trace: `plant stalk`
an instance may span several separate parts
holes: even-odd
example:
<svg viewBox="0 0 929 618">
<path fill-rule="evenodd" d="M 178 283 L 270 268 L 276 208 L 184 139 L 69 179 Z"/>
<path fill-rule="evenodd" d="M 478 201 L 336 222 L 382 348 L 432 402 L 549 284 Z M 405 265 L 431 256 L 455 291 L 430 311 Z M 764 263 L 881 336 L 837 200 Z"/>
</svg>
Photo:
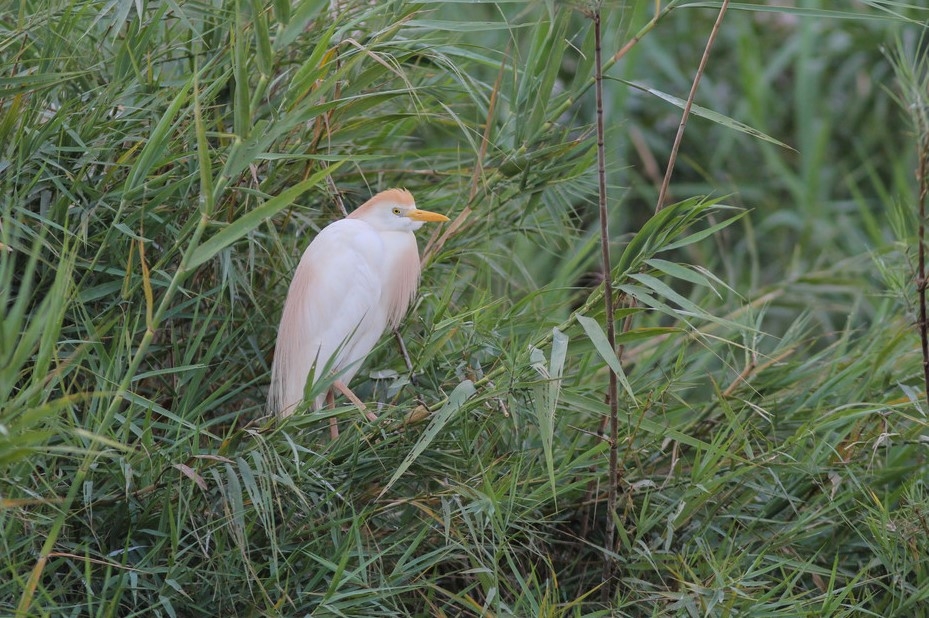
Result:
<svg viewBox="0 0 929 618">
<path fill-rule="evenodd" d="M 603 102 L 601 12 L 599 1 L 593 11 L 595 38 L 595 79 L 598 185 L 601 254 L 604 280 L 603 285 L 606 333 L 611 348 L 615 353 L 616 344 L 610 250 L 605 163 L 605 136 Z M 603 602 L 607 604 L 612 595 L 612 582 L 615 566 L 612 555 L 615 551 L 616 530 L 615 525 L 615 516 L 617 505 L 617 491 L 619 480 L 618 455 L 618 380 L 615 371 L 610 368 L 607 396 L 609 411 L 609 470 L 607 507 L 606 550 L 603 566 L 604 585 L 601 592 Z"/>
<path fill-rule="evenodd" d="M 729 0 L 723 0 L 718 15 L 706 44 L 702 57 L 683 110 L 682 116 L 672 148 L 664 178 L 660 189 L 656 207 L 656 213 L 664 208 L 670 181 L 676 161 L 684 132 L 696 94 L 699 83 L 704 73 L 711 49 L 716 39 L 723 19 L 729 4 Z"/>
<path fill-rule="evenodd" d="M 929 407 L 929 321 L 927 321 L 927 291 L 925 237 L 926 203 L 929 192 L 929 130 L 925 127 L 918 127 L 921 129 L 917 145 L 918 162 L 917 167 L 918 199 L 918 260 L 916 285 L 919 305 L 919 327 L 923 362 L 925 393 L 927 403 Z"/>
</svg>

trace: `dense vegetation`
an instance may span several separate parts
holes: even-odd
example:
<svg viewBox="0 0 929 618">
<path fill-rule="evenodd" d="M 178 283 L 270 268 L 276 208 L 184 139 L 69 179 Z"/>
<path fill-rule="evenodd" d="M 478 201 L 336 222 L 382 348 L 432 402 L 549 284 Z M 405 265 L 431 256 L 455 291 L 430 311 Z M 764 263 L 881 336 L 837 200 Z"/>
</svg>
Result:
<svg viewBox="0 0 929 618">
<path fill-rule="evenodd" d="M 665 208 L 656 213 L 658 190 L 686 98 L 721 2 L 606 2 L 603 7 L 607 179 L 621 363 L 619 509 L 607 513 L 608 445 L 603 436 L 609 346 L 604 337 L 598 222 L 592 5 L 578 2 L 431 2 L 16 0 L 0 7 L 0 490 L 0 614 L 71 616 L 309 615 L 320 616 L 559 616 L 566 615 L 913 616 L 929 614 L 929 424 L 916 315 L 917 147 L 929 96 L 925 33 L 929 12 L 917 2 L 749 2 L 730 6 L 703 74 Z M 340 439 L 329 441 L 324 411 L 275 422 L 263 410 L 276 325 L 290 275 L 313 233 L 375 192 L 391 186 L 410 188 L 421 207 L 447 213 L 454 221 L 419 234 L 426 262 L 420 295 L 400 331 L 413 367 L 412 379 L 392 337 L 385 337 L 352 387 L 381 414 L 376 424 L 342 404 Z M 616 564 L 614 581 L 602 580 L 604 560 Z M 604 544 L 611 524 L 617 527 L 615 551 Z"/>
</svg>

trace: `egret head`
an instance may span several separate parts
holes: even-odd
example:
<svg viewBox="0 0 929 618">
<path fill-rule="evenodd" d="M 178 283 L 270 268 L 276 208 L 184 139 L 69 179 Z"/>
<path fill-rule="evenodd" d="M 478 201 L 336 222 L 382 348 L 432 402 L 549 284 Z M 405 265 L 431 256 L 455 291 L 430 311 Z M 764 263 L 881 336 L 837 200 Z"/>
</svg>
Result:
<svg viewBox="0 0 929 618">
<path fill-rule="evenodd" d="M 413 197 L 408 191 L 401 189 L 391 189 L 377 194 L 349 215 L 348 218 L 361 219 L 379 231 L 405 231 L 412 232 L 419 229 L 425 222 L 434 222 L 449 221 L 446 216 L 433 212 L 417 209 Z"/>
</svg>

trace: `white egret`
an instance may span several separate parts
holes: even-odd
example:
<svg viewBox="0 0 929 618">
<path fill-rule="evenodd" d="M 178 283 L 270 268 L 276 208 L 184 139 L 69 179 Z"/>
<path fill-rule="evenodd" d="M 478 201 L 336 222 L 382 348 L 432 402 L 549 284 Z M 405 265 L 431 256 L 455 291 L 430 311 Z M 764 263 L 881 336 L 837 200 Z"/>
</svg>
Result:
<svg viewBox="0 0 929 618">
<path fill-rule="evenodd" d="M 315 382 L 327 370 L 335 376 L 333 385 L 364 411 L 363 406 L 347 386 L 385 330 L 396 326 L 405 315 L 417 289 L 421 270 L 419 252 L 413 232 L 429 221 L 449 221 L 445 215 L 417 209 L 412 195 L 407 190 L 391 189 L 377 194 L 345 218 L 327 225 L 307 247 L 294 274 L 284 305 L 276 343 L 268 401 L 270 411 L 282 416 L 291 415 L 302 400 L 308 376 L 313 372 Z M 327 396 L 332 404 L 334 394 L 331 390 L 313 401 L 315 409 L 321 409 Z M 329 422 L 333 438 L 338 436 L 337 423 L 333 417 Z M 365 412 L 373 420 L 377 417 Z"/>
</svg>

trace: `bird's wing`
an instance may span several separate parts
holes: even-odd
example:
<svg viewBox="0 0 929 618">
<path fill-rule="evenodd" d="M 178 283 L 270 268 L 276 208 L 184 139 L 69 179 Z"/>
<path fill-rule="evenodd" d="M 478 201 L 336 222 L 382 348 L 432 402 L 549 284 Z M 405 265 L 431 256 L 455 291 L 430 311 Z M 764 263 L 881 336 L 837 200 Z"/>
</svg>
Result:
<svg viewBox="0 0 929 618">
<path fill-rule="evenodd" d="M 285 413 L 302 400 L 306 377 L 315 364 L 317 376 L 328 367 L 337 372 L 342 371 L 340 379 L 347 384 L 358 368 L 360 362 L 376 344 L 387 324 L 387 316 L 381 300 L 383 281 L 383 245 L 378 233 L 364 221 L 345 219 L 333 223 L 323 229 L 311 243 L 303 255 L 293 278 L 284 307 L 275 352 L 270 400 L 273 409 Z"/>
</svg>

